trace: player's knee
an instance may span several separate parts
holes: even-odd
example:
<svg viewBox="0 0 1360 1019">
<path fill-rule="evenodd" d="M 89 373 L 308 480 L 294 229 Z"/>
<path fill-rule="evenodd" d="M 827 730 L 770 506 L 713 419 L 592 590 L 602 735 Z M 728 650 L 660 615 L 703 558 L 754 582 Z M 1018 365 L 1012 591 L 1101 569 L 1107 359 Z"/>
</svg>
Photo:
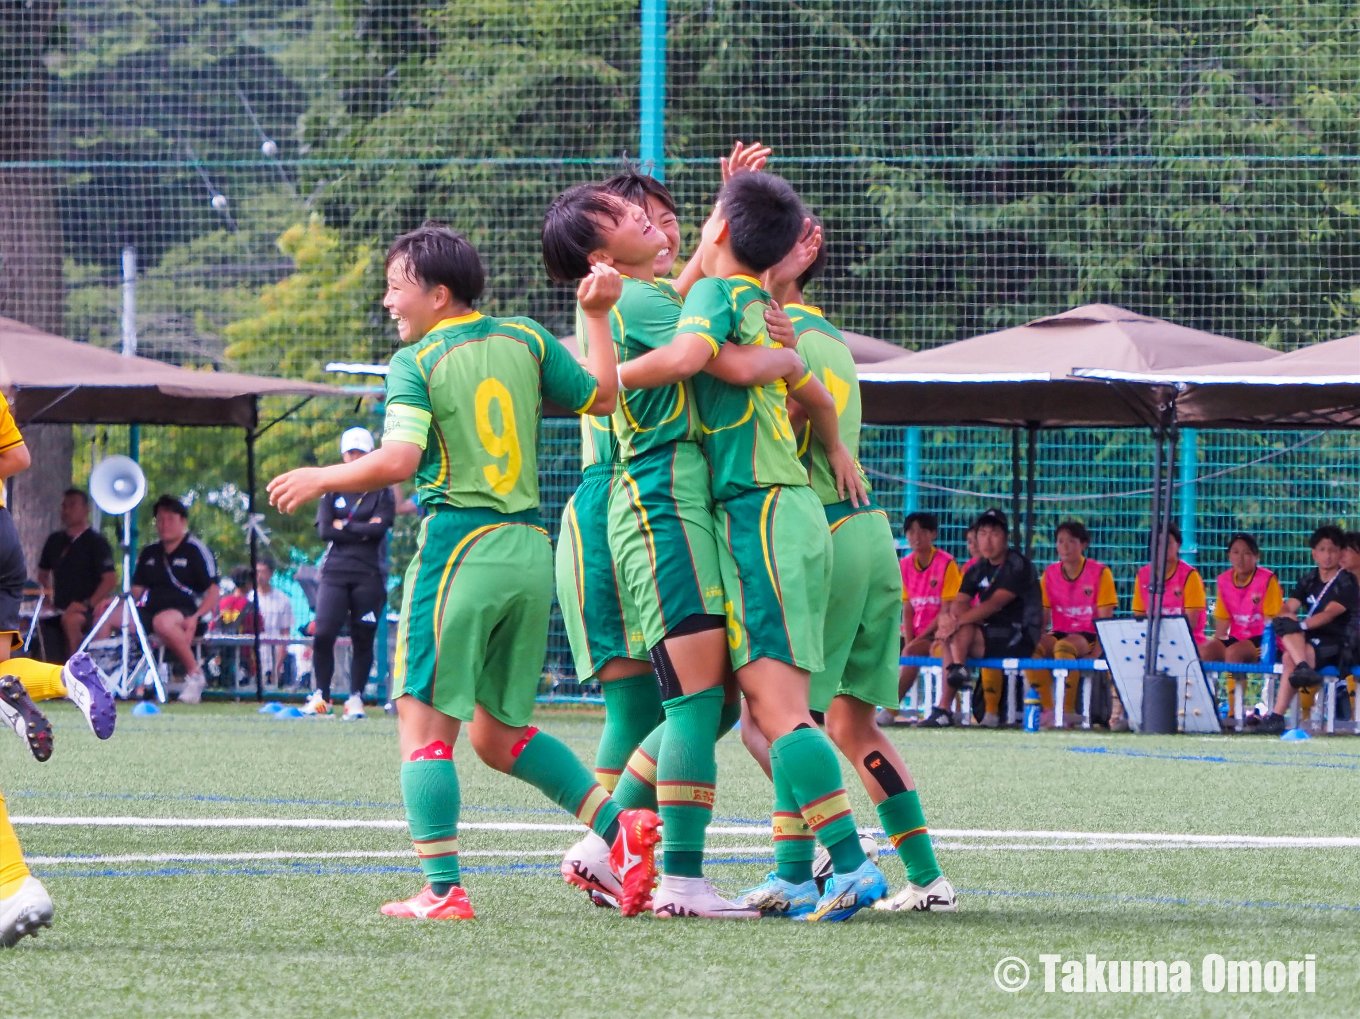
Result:
<svg viewBox="0 0 1360 1019">
<path fill-rule="evenodd" d="M 1076 660 L 1079 656 L 1079 649 L 1070 641 L 1064 638 L 1055 643 L 1052 656 L 1056 659 Z"/>
</svg>

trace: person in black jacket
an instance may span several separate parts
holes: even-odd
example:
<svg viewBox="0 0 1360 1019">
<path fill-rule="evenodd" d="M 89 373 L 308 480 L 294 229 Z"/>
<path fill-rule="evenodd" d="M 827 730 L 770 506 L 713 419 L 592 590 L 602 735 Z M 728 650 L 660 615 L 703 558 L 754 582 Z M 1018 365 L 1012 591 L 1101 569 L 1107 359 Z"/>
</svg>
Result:
<svg viewBox="0 0 1360 1019">
<path fill-rule="evenodd" d="M 345 719 L 363 718 L 362 692 L 372 666 L 374 642 L 379 619 L 386 602 L 385 538 L 393 523 L 396 507 L 395 498 L 390 488 L 370 493 L 329 493 L 320 500 L 317 519 L 318 534 L 329 543 L 322 564 L 316 607 L 313 670 L 316 687 L 304 710 L 318 715 L 331 713 L 331 685 L 334 668 L 334 644 L 342 626 L 347 622 L 352 643 L 351 693 L 345 705 Z M 373 451 L 375 440 L 365 428 L 349 428 L 341 438 L 341 456 L 347 464 Z"/>
</svg>

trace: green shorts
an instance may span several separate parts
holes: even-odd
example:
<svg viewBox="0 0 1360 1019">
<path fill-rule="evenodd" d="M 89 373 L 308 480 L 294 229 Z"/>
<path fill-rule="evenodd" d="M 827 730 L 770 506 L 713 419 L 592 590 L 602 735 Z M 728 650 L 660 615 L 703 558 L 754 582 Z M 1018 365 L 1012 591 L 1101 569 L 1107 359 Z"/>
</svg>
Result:
<svg viewBox="0 0 1360 1019">
<path fill-rule="evenodd" d="M 848 501 L 825 507 L 834 553 L 824 631 L 824 669 L 812 675 L 809 700 L 812 711 L 826 711 L 833 698 L 842 694 L 874 706 L 895 707 L 898 701 L 897 688 L 902 596 L 902 582 L 891 525 L 884 511 L 875 507 L 854 509 Z"/>
<path fill-rule="evenodd" d="M 557 548 L 555 565 L 557 596 L 579 681 L 593 677 L 608 661 L 618 658 L 648 659 L 640 621 L 632 600 L 621 588 L 608 540 L 608 510 L 611 488 L 622 467 L 615 464 L 594 464 L 585 470 L 582 482 L 564 509 Z"/>
<path fill-rule="evenodd" d="M 729 649 L 734 669 L 762 658 L 773 658 L 814 673 L 824 669 L 823 634 L 832 564 L 832 541 L 822 504 L 809 486 L 777 486 L 747 492 L 718 504 L 714 513 L 719 535 L 719 554 L 727 603 Z"/>
<path fill-rule="evenodd" d="M 697 443 L 677 442 L 649 451 L 629 461 L 610 497 L 609 540 L 615 565 L 638 613 L 646 647 L 653 648 L 676 626 L 692 615 L 723 615 L 723 585 L 715 536 L 709 465 Z"/>
<path fill-rule="evenodd" d="M 529 724 L 545 661 L 552 592 L 552 550 L 546 531 L 539 525 L 537 510 L 505 515 L 489 509 L 445 509 L 429 515 L 421 526 L 418 548 L 405 576 L 403 605 L 397 634 L 392 697 L 410 695 L 448 716 L 471 722 L 477 704 L 509 727 Z"/>
</svg>

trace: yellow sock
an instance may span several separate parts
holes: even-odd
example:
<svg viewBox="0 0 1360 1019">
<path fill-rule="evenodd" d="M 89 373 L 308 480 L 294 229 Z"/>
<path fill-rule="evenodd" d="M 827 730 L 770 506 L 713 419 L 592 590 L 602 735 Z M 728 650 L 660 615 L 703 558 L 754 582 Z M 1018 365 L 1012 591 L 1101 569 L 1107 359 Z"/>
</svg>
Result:
<svg viewBox="0 0 1360 1019">
<path fill-rule="evenodd" d="M 1304 688 L 1299 690 L 1299 701 L 1300 719 L 1308 719 L 1311 715 L 1312 708 L 1316 697 L 1316 690 L 1313 688 Z"/>
<path fill-rule="evenodd" d="M 25 863 L 17 837 L 9 820 L 3 795 L 0 793 L 0 898 L 6 898 L 15 893 L 24 879 L 29 876 L 30 872 Z"/>
<path fill-rule="evenodd" d="M 999 714 L 1003 689 L 1004 675 L 1000 669 L 984 668 L 981 672 L 985 712 L 989 714 Z"/>
<path fill-rule="evenodd" d="M 0 664 L 0 673 L 16 676 L 21 682 L 33 701 L 40 701 L 67 697 L 67 690 L 62 680 L 62 666 L 37 661 L 25 658 L 14 658 Z"/>
<path fill-rule="evenodd" d="M 1076 711 L 1076 703 L 1080 682 L 1080 672 L 1069 670 L 1065 681 L 1064 692 L 1064 721 Z M 1058 660 L 1075 660 L 1079 657 L 1074 647 L 1067 640 L 1061 640 L 1056 643 L 1054 651 L 1054 658 Z"/>
</svg>

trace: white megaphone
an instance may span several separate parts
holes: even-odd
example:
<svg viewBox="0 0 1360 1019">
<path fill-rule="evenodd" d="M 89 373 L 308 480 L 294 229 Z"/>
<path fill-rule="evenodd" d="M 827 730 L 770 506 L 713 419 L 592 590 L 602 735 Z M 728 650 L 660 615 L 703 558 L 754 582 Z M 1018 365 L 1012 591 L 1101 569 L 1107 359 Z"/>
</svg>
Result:
<svg viewBox="0 0 1360 1019">
<path fill-rule="evenodd" d="M 102 511 L 111 515 L 121 515 L 135 508 L 144 498 L 146 491 L 146 482 L 144 474 L 137 462 L 124 455 L 111 455 L 97 464 L 91 473 L 89 483 L 90 496 Z"/>
</svg>

